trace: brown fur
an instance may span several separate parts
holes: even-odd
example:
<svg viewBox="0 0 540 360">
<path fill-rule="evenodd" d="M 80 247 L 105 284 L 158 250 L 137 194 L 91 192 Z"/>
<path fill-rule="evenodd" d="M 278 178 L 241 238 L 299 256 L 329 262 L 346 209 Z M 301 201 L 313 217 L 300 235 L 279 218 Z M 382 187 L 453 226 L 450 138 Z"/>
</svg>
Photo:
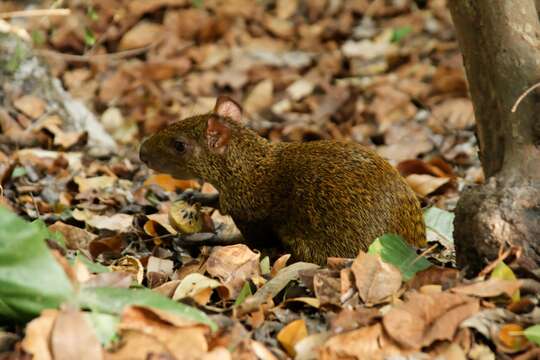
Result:
<svg viewBox="0 0 540 360">
<path fill-rule="evenodd" d="M 425 246 L 425 229 L 421 209 L 414 193 L 394 168 L 374 152 L 357 144 L 332 141 L 320 141 L 305 143 L 271 143 L 237 122 L 214 114 L 207 114 L 186 119 L 173 124 L 149 138 L 141 145 L 141 158 L 152 168 L 180 178 L 197 177 L 209 182 L 219 190 L 221 211 L 232 216 L 245 238 L 251 243 L 269 247 L 279 245 L 267 243 L 279 241 L 282 248 L 291 252 L 295 259 L 323 264 L 328 256 L 355 257 L 360 249 L 365 251 L 374 239 L 386 233 L 400 233 L 411 245 Z M 216 151 L 209 146 L 207 138 L 208 119 L 215 116 L 227 130 L 227 145 L 225 151 Z M 173 145 L 176 138 L 186 143 L 188 148 L 180 155 Z"/>
</svg>

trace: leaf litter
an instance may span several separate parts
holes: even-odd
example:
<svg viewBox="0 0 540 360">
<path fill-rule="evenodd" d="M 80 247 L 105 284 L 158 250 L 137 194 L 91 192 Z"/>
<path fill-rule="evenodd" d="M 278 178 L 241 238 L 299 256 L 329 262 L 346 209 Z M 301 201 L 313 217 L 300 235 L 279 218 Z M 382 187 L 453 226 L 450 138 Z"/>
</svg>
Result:
<svg viewBox="0 0 540 360">
<path fill-rule="evenodd" d="M 14 80 L 0 87 L 0 164 L 1 242 L 11 245 L 0 248 L 0 316 L 23 325 L 4 328 L 16 339 L 7 351 L 14 357 L 32 353 L 36 359 L 79 358 L 146 359 L 148 354 L 180 359 L 292 358 L 301 359 L 381 359 L 396 356 L 458 358 L 531 357 L 538 353 L 540 313 L 537 293 L 526 292 L 525 281 L 539 282 L 538 277 L 521 269 L 517 252 L 474 279 L 466 279 L 455 269 L 451 213 L 463 186 L 484 181 L 475 147 L 474 114 L 445 1 L 255 1 L 120 0 L 66 1 L 71 15 L 2 21 L 0 28 L 33 39 L 33 49 L 16 39 L 2 43 L 1 75 Z M 355 259 L 329 259 L 325 269 L 309 263 L 288 263 L 287 254 L 274 261 L 243 245 L 216 247 L 179 247 L 178 236 L 238 231 L 231 220 L 210 208 L 187 209 L 178 205 L 182 191 L 201 188 L 196 180 L 179 180 L 149 171 L 138 162 L 136 147 L 141 138 L 180 118 L 210 110 L 217 94 L 230 93 L 244 106 L 252 128 L 274 141 L 336 139 L 353 140 L 376 150 L 398 168 L 424 204 L 431 206 L 425 214 L 431 248 L 422 256 L 402 242 L 387 242 L 382 238 Z M 0 3 L 0 13 L 24 9 L 24 5 L 13 0 Z M 183 223 L 186 213 L 199 215 L 194 228 Z M 47 73 L 41 64 L 46 63 L 55 84 L 40 80 Z M 205 193 L 216 191 L 207 184 L 201 184 Z M 28 221 L 40 218 L 48 228 Z M 37 3 L 44 8 L 53 4 L 45 0 Z"/>
</svg>

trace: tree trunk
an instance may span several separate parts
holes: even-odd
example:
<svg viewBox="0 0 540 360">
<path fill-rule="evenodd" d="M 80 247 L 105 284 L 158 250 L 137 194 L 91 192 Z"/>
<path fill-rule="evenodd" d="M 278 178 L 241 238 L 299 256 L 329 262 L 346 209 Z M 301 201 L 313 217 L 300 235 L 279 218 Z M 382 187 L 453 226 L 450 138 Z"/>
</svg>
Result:
<svg viewBox="0 0 540 360">
<path fill-rule="evenodd" d="M 475 271 L 488 260 L 495 258 L 500 247 L 511 244 L 522 246 L 524 256 L 540 264 L 540 119 L 536 118 L 540 111 L 540 97 L 535 90 L 526 96 L 513 114 L 511 110 L 518 97 L 540 80 L 540 25 L 534 0 L 450 0 L 449 4 L 464 62 L 471 97 L 474 105 L 481 161 L 487 179 L 485 185 L 467 189 L 462 195 L 456 209 L 455 228 L 455 239 L 458 265 Z"/>
</svg>

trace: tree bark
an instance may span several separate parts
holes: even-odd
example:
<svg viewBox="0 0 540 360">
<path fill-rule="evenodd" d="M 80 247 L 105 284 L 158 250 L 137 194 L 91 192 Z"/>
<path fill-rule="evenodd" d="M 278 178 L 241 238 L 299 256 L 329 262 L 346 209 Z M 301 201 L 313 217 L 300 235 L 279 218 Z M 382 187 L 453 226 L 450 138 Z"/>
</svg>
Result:
<svg viewBox="0 0 540 360">
<path fill-rule="evenodd" d="M 540 265 L 540 120 L 537 116 L 540 112 L 540 98 L 536 90 L 525 97 L 515 112 L 510 111 L 516 100 L 529 88 L 540 80 L 540 26 L 535 0 L 450 0 L 449 5 L 463 57 L 470 93 L 474 106 L 481 161 L 487 179 L 485 185 L 465 190 L 457 205 L 455 223 L 455 240 L 458 266 L 469 266 L 471 271 L 475 271 L 487 261 L 496 257 L 500 247 L 508 244 L 522 246 L 524 255 Z"/>
</svg>

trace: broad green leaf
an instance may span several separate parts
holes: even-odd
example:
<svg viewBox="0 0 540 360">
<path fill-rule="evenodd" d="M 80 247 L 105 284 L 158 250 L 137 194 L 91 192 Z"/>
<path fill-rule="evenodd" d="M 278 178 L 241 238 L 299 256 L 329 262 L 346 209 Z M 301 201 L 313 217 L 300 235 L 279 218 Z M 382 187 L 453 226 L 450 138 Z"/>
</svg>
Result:
<svg viewBox="0 0 540 360">
<path fill-rule="evenodd" d="M 528 340 L 540 345 L 540 324 L 538 324 L 525 329 L 523 333 Z"/>
<path fill-rule="evenodd" d="M 31 224 L 31 226 L 35 226 L 38 230 L 39 232 L 39 236 L 41 236 L 45 239 L 47 239 L 55 241 L 60 246 L 64 249 L 66 249 L 65 240 L 63 236 L 60 232 L 54 232 L 50 231 L 44 221 L 40 219 L 35 219 Z"/>
<path fill-rule="evenodd" d="M 385 234 L 374 241 L 370 246 L 368 250 L 368 254 L 376 254 L 380 256 L 382 260 L 395 266 L 399 269 L 405 281 L 410 280 L 418 272 L 426 269 L 432 265 L 429 261 L 424 258 L 417 255 L 415 250 L 406 243 L 401 236 L 393 234 Z"/>
<path fill-rule="evenodd" d="M 261 274 L 264 275 L 269 274 L 271 270 L 270 264 L 270 260 L 268 256 L 266 256 L 261 260 L 260 265 Z"/>
<path fill-rule="evenodd" d="M 247 297 L 252 295 L 251 289 L 250 285 L 248 281 L 246 281 L 243 286 L 239 294 L 234 303 L 234 306 L 237 306 L 243 303 Z"/>
<path fill-rule="evenodd" d="M 131 305 L 147 306 L 159 309 L 206 324 L 213 330 L 217 329 L 216 324 L 208 318 L 205 313 L 193 307 L 180 303 L 174 301 L 160 294 L 147 289 L 103 288 L 82 288 L 79 294 L 79 302 L 82 307 L 95 311 L 111 314 L 120 314 L 125 307 Z"/>
<path fill-rule="evenodd" d="M 503 261 L 502 261 L 498 263 L 494 269 L 491 274 L 491 278 L 495 278 L 503 280 L 516 280 L 517 278 L 510 267 L 506 265 Z M 512 296 L 512 302 L 516 302 L 520 300 L 520 293 L 519 288 Z"/>
<path fill-rule="evenodd" d="M 428 241 L 438 241 L 447 248 L 453 248 L 454 244 L 453 234 L 454 228 L 453 223 L 455 215 L 452 213 L 433 206 L 424 211 L 424 219 L 427 230 L 427 237 Z"/>
<path fill-rule="evenodd" d="M 96 312 L 87 313 L 88 318 L 90 322 L 93 326 L 97 336 L 100 342 L 103 346 L 108 346 L 112 342 L 118 339 L 117 326 L 120 320 L 118 316 Z"/>
<path fill-rule="evenodd" d="M 82 262 L 87 268 L 90 272 L 95 273 L 99 273 L 112 272 L 109 268 L 98 263 L 93 262 L 85 256 L 79 252 L 77 252 L 76 259 Z"/>
<path fill-rule="evenodd" d="M 14 168 L 12 172 L 11 177 L 13 179 L 23 176 L 27 174 L 27 170 L 22 166 L 18 166 Z"/>
<path fill-rule="evenodd" d="M 409 34 L 411 33 L 413 29 L 409 26 L 402 26 L 404 27 L 400 27 L 393 29 L 392 37 L 391 38 L 391 42 L 399 42 Z"/>
<path fill-rule="evenodd" d="M 37 223 L 30 224 L 5 208 L 0 206 L 0 316 L 16 320 L 28 320 L 35 316 L 39 315 L 42 310 L 48 308 L 57 308 L 60 304 L 73 296 L 74 290 L 62 267 L 56 262 L 45 242 L 50 232 Z"/>
</svg>

